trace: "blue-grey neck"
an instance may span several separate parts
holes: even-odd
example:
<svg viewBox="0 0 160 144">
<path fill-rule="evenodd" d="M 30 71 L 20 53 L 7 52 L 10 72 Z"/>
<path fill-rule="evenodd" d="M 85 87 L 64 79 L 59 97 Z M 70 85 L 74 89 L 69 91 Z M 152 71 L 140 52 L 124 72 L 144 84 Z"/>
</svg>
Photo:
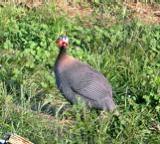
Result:
<svg viewBox="0 0 160 144">
<path fill-rule="evenodd" d="M 59 49 L 59 53 L 56 59 L 55 65 L 55 69 L 56 68 L 61 60 L 62 57 L 63 59 L 63 55 L 64 57 L 67 53 L 67 52 L 66 48 L 62 47 L 60 48 Z"/>
</svg>

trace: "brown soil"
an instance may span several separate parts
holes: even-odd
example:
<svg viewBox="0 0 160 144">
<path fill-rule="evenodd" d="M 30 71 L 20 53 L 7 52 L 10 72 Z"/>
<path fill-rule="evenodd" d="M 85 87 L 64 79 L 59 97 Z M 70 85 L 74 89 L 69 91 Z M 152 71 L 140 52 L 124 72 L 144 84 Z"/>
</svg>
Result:
<svg viewBox="0 0 160 144">
<path fill-rule="evenodd" d="M 127 8 L 130 13 L 130 19 L 134 18 L 138 18 L 141 21 L 147 24 L 160 24 L 160 4 L 146 4 L 138 2 L 124 2 L 124 7 L 128 7 Z M 49 0 L 51 3 L 52 1 L 56 2 L 56 5 L 57 9 L 61 10 L 61 12 L 65 13 L 70 17 L 74 17 L 78 16 L 82 18 L 87 17 L 92 17 L 93 9 L 91 8 L 91 4 L 92 0 L 87 0 L 87 1 L 82 3 L 83 5 L 83 6 L 77 3 L 72 0 Z M 42 5 L 43 4 L 43 0 L 15 0 L 16 5 L 17 4 L 21 4 L 26 6 L 29 8 L 38 7 Z M 103 17 L 107 18 L 109 20 L 113 20 L 116 18 L 108 14 L 104 14 Z M 96 19 L 98 19 L 97 17 L 100 17 L 100 20 L 102 15 L 100 16 L 96 15 Z M 5 0 L 5 2 L 10 2 L 10 0 Z M 4 3 L 4 0 L 2 0 L 2 3 Z"/>
<path fill-rule="evenodd" d="M 141 21 L 147 24 L 160 24 L 160 5 L 156 4 L 144 4 L 139 2 L 135 3 L 131 3 L 131 2 L 129 3 L 125 3 L 125 7 L 126 5 L 128 9 L 131 13 L 131 17 L 136 17 Z"/>
<path fill-rule="evenodd" d="M 71 17 L 79 16 L 82 17 L 91 16 L 91 15 L 93 11 L 89 3 L 85 3 L 87 4 L 84 6 L 82 6 L 76 3 L 68 1 L 60 0 L 56 0 L 56 4 L 57 8 L 65 12 L 65 13 Z"/>
<path fill-rule="evenodd" d="M 160 24 L 160 5 L 158 4 L 146 4 L 138 2 L 124 2 L 124 6 L 127 7 L 127 8 L 130 13 L 130 18 L 137 18 L 141 21 L 147 24 Z M 73 17 L 77 16 L 84 17 L 90 17 L 92 16 L 93 8 L 92 10 L 91 6 L 89 2 L 87 7 L 85 7 L 77 5 L 73 5 L 72 3 L 61 0 L 57 0 L 57 7 L 63 10 L 68 16 Z M 112 20 L 116 19 L 112 16 L 105 14 L 107 16 L 102 16 L 104 17 L 108 17 L 106 18 Z"/>
</svg>

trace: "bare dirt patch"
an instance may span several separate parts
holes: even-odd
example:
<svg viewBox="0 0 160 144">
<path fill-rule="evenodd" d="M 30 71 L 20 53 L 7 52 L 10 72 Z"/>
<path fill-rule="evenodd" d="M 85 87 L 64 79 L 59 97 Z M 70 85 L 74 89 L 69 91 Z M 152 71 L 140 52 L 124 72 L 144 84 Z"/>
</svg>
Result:
<svg viewBox="0 0 160 144">
<path fill-rule="evenodd" d="M 129 19 L 137 18 L 142 22 L 146 24 L 160 24 L 160 5 L 158 4 L 149 4 L 138 2 L 126 2 L 123 4 L 125 8 L 126 6 L 129 13 Z M 69 2 L 61 0 L 56 0 L 56 6 L 62 10 L 70 17 L 74 17 L 78 16 L 82 18 L 87 17 L 92 17 L 93 11 L 94 11 L 91 6 L 92 3 L 90 2 L 88 2 L 88 5 L 84 7 L 77 4 L 73 4 L 72 2 Z M 102 15 L 97 16 L 99 15 L 93 16 L 97 19 L 104 20 L 110 20 L 115 21 L 115 17 L 105 13 L 104 15 L 103 13 L 103 17 L 102 19 Z"/>
<path fill-rule="evenodd" d="M 160 5 L 158 4 L 146 4 L 138 2 L 137 3 L 133 3 L 129 2 L 131 3 L 125 3 L 125 4 L 130 12 L 131 12 L 131 17 L 137 18 L 141 21 L 147 24 L 160 24 Z"/>
<path fill-rule="evenodd" d="M 82 6 L 77 3 L 67 1 L 61 0 L 56 0 L 56 6 L 61 10 L 65 12 L 68 16 L 73 17 L 79 16 L 80 17 L 84 17 L 89 16 L 91 15 L 93 11 L 90 5 L 90 3 L 86 3 L 86 5 L 84 6 Z"/>
<path fill-rule="evenodd" d="M 115 21 L 115 17 L 111 15 L 106 13 L 99 15 L 98 14 L 93 16 L 94 9 L 93 11 L 92 6 L 92 1 L 90 0 L 84 2 L 78 3 L 76 1 L 72 0 L 48 0 L 47 3 L 50 4 L 55 3 L 58 10 L 61 14 L 61 12 L 66 14 L 70 17 L 75 17 L 79 16 L 81 18 L 88 17 L 92 18 L 92 17 L 97 19 L 110 21 Z M 123 3 L 124 7 L 127 7 L 127 9 L 129 12 L 129 19 L 136 18 L 137 18 L 144 23 L 149 24 L 160 24 L 160 4 L 153 4 L 137 2 L 125 2 Z M 24 5 L 28 8 L 39 7 L 43 5 L 45 3 L 44 0 L 14 0 L 14 4 L 20 5 L 18 4 Z M 1 6 L 2 4 L 2 7 L 4 3 L 13 3 L 13 1 L 7 0 L 1 0 L 0 5 Z M 84 5 L 85 3 L 85 7 Z"/>
</svg>

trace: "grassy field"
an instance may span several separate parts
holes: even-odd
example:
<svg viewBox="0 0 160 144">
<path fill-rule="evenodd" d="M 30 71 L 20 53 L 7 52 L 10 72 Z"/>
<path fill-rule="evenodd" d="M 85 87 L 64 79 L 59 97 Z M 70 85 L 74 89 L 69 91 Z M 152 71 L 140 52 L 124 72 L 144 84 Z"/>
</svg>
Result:
<svg viewBox="0 0 160 144">
<path fill-rule="evenodd" d="M 59 8 L 53 3 L 49 5 L 43 5 L 37 8 L 29 9 L 23 6 L 17 5 L 3 4 L 0 8 L 0 138 L 7 132 L 10 132 L 18 134 L 27 138 L 36 144 L 104 144 L 108 143 L 119 144 L 159 144 L 160 140 L 160 26 L 158 21 L 154 24 L 148 20 L 144 21 L 135 17 L 132 11 L 123 4 L 119 2 L 99 1 L 96 0 L 90 3 L 84 1 L 80 3 L 75 1 L 72 6 L 64 7 L 64 11 Z M 63 97 L 59 92 L 55 84 L 55 79 L 52 70 L 58 51 L 55 44 L 55 40 L 59 35 L 66 33 L 70 39 L 70 46 L 69 53 L 78 59 L 93 66 L 96 69 L 100 71 L 108 78 L 112 85 L 113 89 L 114 98 L 117 104 L 117 108 L 120 113 L 118 117 L 110 113 L 98 113 L 94 110 L 89 110 L 82 104 L 71 106 Z M 73 5 L 81 15 L 77 16 L 73 15 L 74 10 Z M 160 2 L 158 1 L 144 1 L 147 2 Z M 66 8 L 69 12 L 66 14 Z"/>
</svg>

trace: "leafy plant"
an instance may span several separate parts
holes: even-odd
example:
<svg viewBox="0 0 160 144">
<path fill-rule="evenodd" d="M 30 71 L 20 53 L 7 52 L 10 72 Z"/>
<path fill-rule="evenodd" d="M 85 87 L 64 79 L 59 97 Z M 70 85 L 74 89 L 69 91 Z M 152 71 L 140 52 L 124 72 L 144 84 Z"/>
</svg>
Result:
<svg viewBox="0 0 160 144">
<path fill-rule="evenodd" d="M 118 23 L 113 23 L 109 25 L 101 25 L 94 14 L 90 26 L 84 25 L 81 20 L 68 18 L 66 15 L 62 15 L 56 11 L 55 6 L 45 6 L 38 8 L 28 10 L 23 7 L 16 7 L 8 6 L 0 9 L 0 107 L 0 136 L 7 132 L 14 132 L 28 138 L 35 143 L 39 144 L 52 143 L 123 143 L 158 143 L 160 140 L 157 128 L 159 126 L 160 114 L 159 116 L 160 105 L 160 25 L 146 25 L 136 20 L 126 21 L 127 11 L 123 16 L 116 14 L 120 12 L 121 4 L 117 1 L 112 2 L 106 1 L 93 1 L 94 12 L 100 15 L 105 13 L 110 9 L 110 14 L 118 17 Z M 72 106 L 68 106 L 66 101 L 61 95 L 57 89 L 53 72 L 53 67 L 55 59 L 58 53 L 58 50 L 55 45 L 55 41 L 57 37 L 66 32 L 70 39 L 70 49 L 68 49 L 70 54 L 100 71 L 107 77 L 112 85 L 114 98 L 117 104 L 117 108 L 120 114 L 119 116 L 94 110 L 90 110 L 82 104 Z M 55 112 L 55 116 L 42 113 L 44 106 L 50 108 Z M 109 9 L 103 11 L 108 5 Z M 35 106 L 37 111 L 32 111 Z"/>
</svg>

